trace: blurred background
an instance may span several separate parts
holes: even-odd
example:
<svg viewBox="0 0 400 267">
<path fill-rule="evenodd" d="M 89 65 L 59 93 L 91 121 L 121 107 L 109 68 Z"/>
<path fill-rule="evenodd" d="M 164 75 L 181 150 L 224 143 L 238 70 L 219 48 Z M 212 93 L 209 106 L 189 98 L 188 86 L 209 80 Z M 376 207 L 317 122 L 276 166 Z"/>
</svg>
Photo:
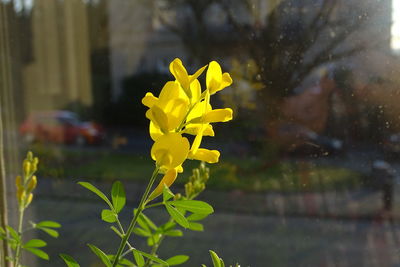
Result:
<svg viewBox="0 0 400 267">
<path fill-rule="evenodd" d="M 184 238 L 170 238 L 160 249 L 160 256 L 165 258 L 178 254 L 188 254 L 192 258 L 183 266 L 198 266 L 202 263 L 209 264 L 208 249 L 214 249 L 228 263 L 240 262 L 244 266 L 400 266 L 400 0 L 138 0 L 0 0 L 0 109 L 3 126 L 4 154 L 8 185 L 9 220 L 15 224 L 14 177 L 21 172 L 19 163 L 29 149 L 40 158 L 38 190 L 30 215 L 33 220 L 53 219 L 63 225 L 59 239 L 48 240 L 49 262 L 38 260 L 36 266 L 64 266 L 57 255 L 62 252 L 72 255 L 84 266 L 101 266 L 85 245 L 90 242 L 111 253 L 118 242 L 106 223 L 100 221 L 101 202 L 75 183 L 88 180 L 108 192 L 114 180 L 121 180 L 127 187 L 130 210 L 137 204 L 153 166 L 149 153 L 152 143 L 148 133 L 148 122 L 141 99 L 148 90 L 157 95 L 164 83 L 173 78 L 168 69 L 169 63 L 178 56 L 191 73 L 213 60 L 219 61 L 225 71 L 231 73 L 234 83 L 212 100 L 215 107 L 233 107 L 234 121 L 216 126 L 216 137 L 205 141 L 204 146 L 222 151 L 220 163 L 209 166 L 211 175 L 206 192 L 200 196 L 213 205 L 217 212 L 205 220 L 205 233 L 185 231 Z M 175 193 L 181 191 L 197 162 L 187 162 L 183 173 L 172 188 Z M 148 214 L 160 222 L 166 218 L 165 211 L 155 209 Z M 146 249 L 145 240 L 138 239 L 139 247 Z"/>
</svg>

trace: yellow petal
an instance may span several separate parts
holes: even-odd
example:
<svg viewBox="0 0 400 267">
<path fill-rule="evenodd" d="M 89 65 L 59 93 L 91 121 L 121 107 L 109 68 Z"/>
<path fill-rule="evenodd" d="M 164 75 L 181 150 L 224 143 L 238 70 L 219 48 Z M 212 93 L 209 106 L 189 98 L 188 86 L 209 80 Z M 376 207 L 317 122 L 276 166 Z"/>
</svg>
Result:
<svg viewBox="0 0 400 267">
<path fill-rule="evenodd" d="M 166 83 L 162 89 L 159 96 L 159 100 L 158 105 L 162 108 L 164 108 L 168 103 L 171 99 L 179 98 L 181 97 L 180 92 L 180 88 L 179 84 L 173 81 L 170 81 Z"/>
<path fill-rule="evenodd" d="M 175 169 L 171 169 L 167 171 L 158 185 L 150 195 L 148 198 L 149 201 L 152 200 L 162 194 L 162 193 L 164 189 L 164 185 L 167 185 L 165 186 L 169 187 L 173 184 L 177 177 L 177 170 Z"/>
<path fill-rule="evenodd" d="M 201 94 L 201 87 L 200 83 L 196 78 L 190 85 L 191 97 L 190 101 L 192 105 L 193 104 L 199 101 Z"/>
<path fill-rule="evenodd" d="M 232 113 L 233 113 L 232 109 L 228 108 L 224 108 L 226 109 L 217 109 L 210 111 L 203 115 L 202 120 L 206 123 L 221 122 L 225 122 L 231 120 L 232 120 Z"/>
<path fill-rule="evenodd" d="M 194 74 L 189 76 L 190 78 L 190 83 L 197 79 L 204 71 L 207 66 L 206 64 L 205 66 L 204 66 L 194 73 Z"/>
<path fill-rule="evenodd" d="M 220 152 L 216 150 L 211 150 L 200 148 L 195 152 L 197 153 L 190 153 L 190 159 L 193 159 L 207 162 L 208 163 L 217 163 L 219 160 Z"/>
<path fill-rule="evenodd" d="M 149 129 L 150 135 L 153 141 L 155 141 L 157 139 L 163 134 L 161 130 L 151 121 L 150 120 Z"/>
<path fill-rule="evenodd" d="M 153 106 L 153 107 L 146 112 L 146 117 L 148 118 L 160 128 L 162 132 L 167 132 L 169 128 L 168 118 L 164 111 L 159 107 L 156 105 Z"/>
<path fill-rule="evenodd" d="M 152 147 L 151 152 L 151 156 L 161 168 L 165 168 L 170 169 L 174 168 L 180 165 L 184 162 L 187 157 L 189 150 L 190 144 L 187 138 L 183 137 L 178 133 L 167 133 L 167 134 L 160 136 L 155 142 Z"/>
<path fill-rule="evenodd" d="M 208 91 L 209 89 L 210 94 L 214 94 L 218 89 L 220 86 L 222 78 L 222 71 L 220 66 L 216 61 L 212 61 L 209 65 L 206 76 L 206 84 Z"/>
<path fill-rule="evenodd" d="M 189 80 L 189 76 L 187 72 L 187 71 L 183 65 L 181 60 L 177 58 L 171 62 L 169 67 L 170 71 L 178 82 L 180 83 L 185 90 L 189 88 L 189 84 L 190 84 Z"/>
<path fill-rule="evenodd" d="M 232 79 L 229 73 L 224 73 L 222 76 L 222 78 L 218 88 L 214 90 L 213 88 L 212 92 L 210 89 L 210 94 L 214 94 L 219 91 L 220 91 L 229 86 L 232 84 Z"/>
<path fill-rule="evenodd" d="M 186 126 L 183 132 L 187 134 L 196 135 L 198 134 L 200 129 L 201 129 L 201 124 L 190 124 Z M 205 126 L 205 128 L 203 132 L 203 136 L 215 136 L 215 134 L 213 130 L 212 125 L 208 124 L 204 124 Z"/>
<path fill-rule="evenodd" d="M 189 102 L 185 99 L 180 98 L 176 98 L 169 101 L 164 110 L 168 118 L 168 130 L 172 130 L 178 127 L 184 119 L 188 111 L 189 107 Z"/>
<path fill-rule="evenodd" d="M 150 108 L 156 103 L 157 103 L 158 99 L 159 98 L 156 98 L 151 92 L 147 92 L 149 93 L 146 93 L 145 97 L 143 97 L 142 102 L 142 104 Z"/>
<path fill-rule="evenodd" d="M 195 154 L 199 148 L 203 137 L 203 133 L 205 128 L 205 125 L 202 124 L 199 129 L 197 134 L 192 144 L 190 151 L 191 154 Z"/>
</svg>

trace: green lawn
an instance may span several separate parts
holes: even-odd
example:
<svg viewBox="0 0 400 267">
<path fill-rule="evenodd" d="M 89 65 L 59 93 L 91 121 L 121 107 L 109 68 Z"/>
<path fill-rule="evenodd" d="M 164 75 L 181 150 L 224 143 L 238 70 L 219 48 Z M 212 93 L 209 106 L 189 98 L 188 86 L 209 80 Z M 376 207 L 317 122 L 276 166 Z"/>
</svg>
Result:
<svg viewBox="0 0 400 267">
<path fill-rule="evenodd" d="M 316 166 L 309 162 L 282 161 L 278 163 L 270 165 L 266 161 L 259 158 L 245 158 L 223 157 L 218 164 L 209 164 L 211 176 L 207 187 L 218 190 L 232 190 L 236 189 L 254 192 L 277 191 L 289 192 L 302 191 L 313 191 L 338 190 L 359 186 L 362 181 L 362 174 L 348 169 L 329 166 Z M 32 147 L 33 152 L 40 157 L 39 175 L 48 178 L 75 178 L 105 180 L 123 179 L 144 182 L 149 178 L 154 167 L 154 163 L 149 156 L 138 155 L 113 151 L 81 150 L 64 149 L 59 147 Z M 185 171 L 176 182 L 183 185 L 191 173 L 192 168 L 198 167 L 198 162 L 187 160 L 184 165 Z"/>
</svg>

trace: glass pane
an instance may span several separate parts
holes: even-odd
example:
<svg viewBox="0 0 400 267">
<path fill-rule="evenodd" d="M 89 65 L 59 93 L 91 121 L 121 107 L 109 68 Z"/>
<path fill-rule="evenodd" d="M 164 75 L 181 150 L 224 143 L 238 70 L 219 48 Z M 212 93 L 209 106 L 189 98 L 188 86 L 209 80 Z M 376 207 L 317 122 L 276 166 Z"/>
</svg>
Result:
<svg viewBox="0 0 400 267">
<path fill-rule="evenodd" d="M 205 165 L 210 169 L 210 178 L 199 198 L 213 205 L 215 212 L 204 220 L 204 232 L 184 230 L 184 237 L 166 237 L 156 252 L 163 260 L 179 254 L 189 255 L 191 259 L 182 266 L 198 266 L 211 263 L 208 250 L 215 250 L 227 265 L 238 262 L 243 266 L 394 266 L 400 265 L 398 254 L 399 184 L 400 122 L 399 88 L 400 10 L 399 1 L 291 0 L 155 0 L 151 1 L 135 0 L 0 0 L 0 98 L 4 166 L 6 194 L 1 194 L 7 202 L 9 223 L 16 228 L 18 223 L 15 177 L 22 174 L 21 163 L 29 150 L 39 157 L 38 184 L 25 223 L 53 220 L 62 224 L 59 239 L 50 238 L 45 231 L 32 232 L 31 238 L 46 239 L 49 261 L 34 258 L 25 253 L 23 263 L 30 266 L 63 266 L 58 254 L 65 253 L 77 259 L 82 266 L 94 266 L 100 262 L 86 245 L 93 244 L 110 254 L 116 254 L 119 238 L 101 218 L 101 212 L 108 207 L 94 194 L 76 183 L 83 181 L 91 182 L 104 192 L 110 192 L 113 182 L 120 180 L 126 186 L 127 204 L 119 217 L 126 229 L 155 166 L 150 152 L 154 142 L 149 133 L 149 120 L 157 121 L 141 101 L 148 91 L 157 97 L 166 82 L 175 80 L 170 62 L 179 57 L 190 75 L 204 66 L 209 66 L 199 78 L 203 90 L 215 87 L 211 100 L 213 109 L 232 108 L 234 120 L 214 125 L 202 139 L 201 148 L 220 151 L 219 163 Z M 199 161 L 187 160 L 170 190 L 185 195 L 185 185 Z M 167 124 L 179 123 L 167 131 L 190 130 L 179 115 L 180 102 L 174 102 L 169 108 L 176 113 L 167 118 Z M 144 211 L 157 225 L 166 222 L 169 217 L 164 208 L 158 207 Z M 132 241 L 137 248 L 150 253 L 152 248 L 146 238 L 134 235 Z M 220 81 L 211 81 L 212 60 L 222 66 Z M 160 135 L 167 133 L 160 123 L 156 125 Z M 184 133 L 191 144 L 195 136 Z M 229 81 L 226 71 L 232 79 L 232 85 L 223 88 Z"/>
</svg>

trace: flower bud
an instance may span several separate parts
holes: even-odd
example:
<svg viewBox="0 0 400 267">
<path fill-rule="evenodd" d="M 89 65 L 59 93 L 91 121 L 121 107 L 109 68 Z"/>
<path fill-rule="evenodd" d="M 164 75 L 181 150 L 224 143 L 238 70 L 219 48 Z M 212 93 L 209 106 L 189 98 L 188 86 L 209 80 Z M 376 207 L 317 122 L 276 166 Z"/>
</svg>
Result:
<svg viewBox="0 0 400 267">
<path fill-rule="evenodd" d="M 29 161 L 32 161 L 33 157 L 33 153 L 30 151 L 28 151 L 26 159 Z"/>
<path fill-rule="evenodd" d="M 37 179 L 35 175 L 33 176 L 32 177 L 28 185 L 27 191 L 30 192 L 34 189 L 36 188 L 37 183 Z"/>
<path fill-rule="evenodd" d="M 39 159 L 36 157 L 35 157 L 32 162 L 32 172 L 36 172 L 37 171 L 37 167 L 39 162 Z"/>
<path fill-rule="evenodd" d="M 29 206 L 29 205 L 32 201 L 33 197 L 33 195 L 31 192 L 28 196 L 27 200 L 26 201 L 25 208 Z"/>
<path fill-rule="evenodd" d="M 26 177 L 30 175 L 32 170 L 32 165 L 28 160 L 24 160 L 23 163 L 23 168 L 24 174 Z"/>
<path fill-rule="evenodd" d="M 16 194 L 19 205 L 23 205 L 22 204 L 25 198 L 26 194 L 24 190 L 22 189 L 24 188 L 19 188 L 18 187 L 17 192 Z"/>
<path fill-rule="evenodd" d="M 15 182 L 17 189 L 22 188 L 23 188 L 22 179 L 22 177 L 21 176 L 17 176 L 15 180 Z"/>
</svg>

